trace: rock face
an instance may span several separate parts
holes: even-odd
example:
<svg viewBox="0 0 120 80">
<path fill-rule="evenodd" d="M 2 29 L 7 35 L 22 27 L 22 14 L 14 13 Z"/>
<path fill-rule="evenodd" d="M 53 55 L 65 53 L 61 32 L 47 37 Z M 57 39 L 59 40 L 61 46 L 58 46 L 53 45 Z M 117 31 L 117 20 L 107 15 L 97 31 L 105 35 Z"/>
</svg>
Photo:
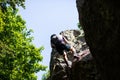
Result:
<svg viewBox="0 0 120 80">
<path fill-rule="evenodd" d="M 79 15 L 79 19 L 80 23 L 82 26 L 84 30 L 85 34 L 85 38 L 87 43 L 90 48 L 91 53 L 96 61 L 97 63 L 97 68 L 100 72 L 102 80 L 120 80 L 120 65 L 119 67 L 120 61 L 120 51 L 119 47 L 120 43 L 120 11 L 119 6 L 120 2 L 115 0 L 77 0 L 77 6 Z"/>
<path fill-rule="evenodd" d="M 82 34 L 81 31 L 77 30 L 67 30 L 60 33 L 63 35 L 64 35 L 71 45 L 74 46 L 78 54 L 82 56 L 81 57 L 80 61 L 74 63 L 74 66 L 72 68 L 68 68 L 65 63 L 62 56 L 58 54 L 56 50 L 53 49 L 51 53 L 50 69 L 50 76 L 49 80 L 100 80 L 100 76 L 96 68 L 96 63 L 91 54 L 90 53 L 89 48 L 86 43 L 84 37 L 80 34 Z M 69 60 L 69 64 L 72 64 L 73 56 L 74 55 L 72 55 L 68 52 L 67 51 L 68 56 L 67 54 Z"/>
</svg>

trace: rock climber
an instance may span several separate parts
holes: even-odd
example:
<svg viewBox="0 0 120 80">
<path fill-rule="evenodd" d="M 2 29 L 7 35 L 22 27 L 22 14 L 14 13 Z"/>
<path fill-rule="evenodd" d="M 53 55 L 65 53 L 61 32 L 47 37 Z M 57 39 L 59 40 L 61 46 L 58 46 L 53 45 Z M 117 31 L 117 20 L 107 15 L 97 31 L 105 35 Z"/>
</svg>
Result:
<svg viewBox="0 0 120 80">
<path fill-rule="evenodd" d="M 72 47 L 69 43 L 68 45 L 68 40 L 62 35 L 61 34 L 57 35 L 56 34 L 52 34 L 50 38 L 51 38 L 51 42 L 50 40 L 51 44 L 51 46 L 52 48 L 57 50 L 57 51 L 61 56 L 62 54 L 65 61 L 65 62 L 69 68 L 71 66 L 68 64 L 68 60 L 67 56 L 66 51 L 71 51 L 73 53 L 74 57 L 74 59 L 78 60 L 79 58 L 76 53 L 76 51 L 74 47 Z"/>
</svg>

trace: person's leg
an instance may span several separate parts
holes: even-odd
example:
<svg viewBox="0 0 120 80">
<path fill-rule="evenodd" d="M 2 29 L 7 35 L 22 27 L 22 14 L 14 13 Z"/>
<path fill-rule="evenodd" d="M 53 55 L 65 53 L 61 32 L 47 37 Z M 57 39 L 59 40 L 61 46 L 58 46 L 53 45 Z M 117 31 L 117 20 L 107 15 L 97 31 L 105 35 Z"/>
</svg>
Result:
<svg viewBox="0 0 120 80">
<path fill-rule="evenodd" d="M 68 67 L 70 67 L 70 64 L 69 66 L 67 55 L 65 51 L 63 51 L 63 56 L 64 60 Z"/>
<path fill-rule="evenodd" d="M 69 44 L 65 44 L 64 47 L 65 50 L 68 51 L 72 51 L 70 52 L 74 55 L 76 55 L 76 51 L 74 47 Z"/>
<path fill-rule="evenodd" d="M 77 55 L 76 52 L 75 48 L 71 46 L 70 50 L 72 51 L 73 55 Z"/>
<path fill-rule="evenodd" d="M 73 47 L 71 47 L 71 51 L 72 51 L 74 57 L 73 62 L 79 61 L 79 56 L 76 52 L 75 48 Z"/>
</svg>

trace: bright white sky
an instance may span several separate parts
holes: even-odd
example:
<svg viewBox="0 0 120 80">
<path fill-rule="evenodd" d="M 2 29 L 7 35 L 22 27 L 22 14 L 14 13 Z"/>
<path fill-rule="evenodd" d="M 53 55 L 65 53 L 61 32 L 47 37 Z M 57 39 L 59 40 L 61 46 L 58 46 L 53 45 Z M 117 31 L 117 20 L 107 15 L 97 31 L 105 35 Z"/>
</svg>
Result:
<svg viewBox="0 0 120 80">
<path fill-rule="evenodd" d="M 26 8 L 25 10 L 20 8 L 20 13 L 25 21 L 26 21 L 26 25 L 28 29 L 33 29 L 34 33 L 32 34 L 34 38 L 33 44 L 34 43 L 36 47 L 44 46 L 45 49 L 42 52 L 43 57 L 44 57 L 42 62 L 40 63 L 47 66 L 49 66 L 50 56 L 51 51 L 50 42 L 50 35 L 54 33 L 56 34 L 57 32 L 57 34 L 61 32 L 62 31 L 70 29 L 78 29 L 77 27 L 78 19 L 78 15 L 76 5 L 76 0 L 26 0 L 26 5 L 25 3 Z M 41 80 L 41 78 L 44 72 L 41 72 L 41 71 L 37 73 L 38 79 L 39 80 Z"/>
</svg>

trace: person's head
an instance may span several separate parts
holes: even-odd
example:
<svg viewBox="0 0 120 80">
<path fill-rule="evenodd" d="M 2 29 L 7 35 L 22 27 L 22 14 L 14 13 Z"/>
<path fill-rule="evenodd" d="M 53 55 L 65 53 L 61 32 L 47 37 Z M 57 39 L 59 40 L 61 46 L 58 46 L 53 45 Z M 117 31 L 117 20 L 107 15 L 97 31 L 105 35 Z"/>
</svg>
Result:
<svg viewBox="0 0 120 80">
<path fill-rule="evenodd" d="M 59 43 L 63 41 L 64 41 L 62 35 L 60 35 L 52 34 L 51 37 L 51 43 L 58 43 L 59 41 Z"/>
<path fill-rule="evenodd" d="M 52 34 L 50 38 L 53 39 L 53 38 L 57 38 L 57 35 L 56 34 Z"/>
</svg>

